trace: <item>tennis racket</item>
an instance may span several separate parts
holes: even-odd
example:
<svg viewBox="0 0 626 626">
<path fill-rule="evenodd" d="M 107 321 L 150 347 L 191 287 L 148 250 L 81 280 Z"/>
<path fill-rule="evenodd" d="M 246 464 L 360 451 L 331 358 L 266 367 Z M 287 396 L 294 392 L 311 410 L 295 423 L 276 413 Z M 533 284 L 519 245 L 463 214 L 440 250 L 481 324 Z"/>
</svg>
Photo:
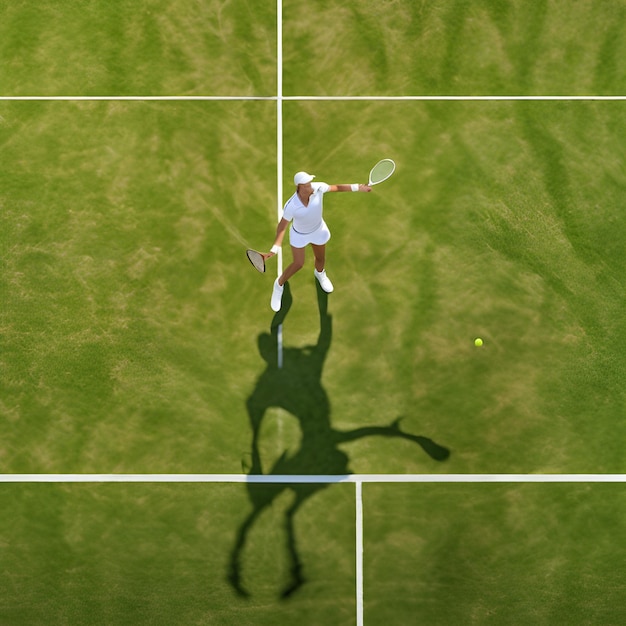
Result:
<svg viewBox="0 0 626 626">
<path fill-rule="evenodd" d="M 396 165 L 394 161 L 390 159 L 383 159 L 376 164 L 371 170 L 369 176 L 369 182 L 368 186 L 376 185 L 385 181 L 394 173 Z"/>
<path fill-rule="evenodd" d="M 265 259 L 263 255 L 259 252 L 251 249 L 247 249 L 246 254 L 248 259 L 255 269 L 261 273 L 265 273 Z"/>
</svg>

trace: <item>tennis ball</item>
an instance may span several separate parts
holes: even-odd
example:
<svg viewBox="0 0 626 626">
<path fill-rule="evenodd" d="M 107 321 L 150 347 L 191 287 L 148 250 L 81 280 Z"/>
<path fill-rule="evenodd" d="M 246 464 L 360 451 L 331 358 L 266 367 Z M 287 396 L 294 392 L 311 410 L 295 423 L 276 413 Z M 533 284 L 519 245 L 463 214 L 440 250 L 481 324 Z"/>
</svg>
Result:
<svg viewBox="0 0 626 626">
<path fill-rule="evenodd" d="M 479 347 L 483 345 L 483 340 L 479 337 L 474 340 L 474 345 L 477 347 Z"/>
</svg>

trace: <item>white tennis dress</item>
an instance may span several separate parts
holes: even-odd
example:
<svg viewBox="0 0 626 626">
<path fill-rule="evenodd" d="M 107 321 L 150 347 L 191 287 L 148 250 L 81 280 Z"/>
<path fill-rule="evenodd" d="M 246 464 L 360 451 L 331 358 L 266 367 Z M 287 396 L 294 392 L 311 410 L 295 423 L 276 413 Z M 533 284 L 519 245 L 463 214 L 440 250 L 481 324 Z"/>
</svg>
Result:
<svg viewBox="0 0 626 626">
<path fill-rule="evenodd" d="M 283 218 L 292 222 L 289 233 L 290 245 L 296 248 L 303 248 L 309 244 L 322 245 L 328 242 L 331 236 L 329 229 L 323 218 L 323 195 L 331 189 L 327 183 L 319 182 L 311 183 L 314 193 L 310 196 L 308 206 L 304 206 L 296 191 L 285 204 L 283 212 Z"/>
</svg>

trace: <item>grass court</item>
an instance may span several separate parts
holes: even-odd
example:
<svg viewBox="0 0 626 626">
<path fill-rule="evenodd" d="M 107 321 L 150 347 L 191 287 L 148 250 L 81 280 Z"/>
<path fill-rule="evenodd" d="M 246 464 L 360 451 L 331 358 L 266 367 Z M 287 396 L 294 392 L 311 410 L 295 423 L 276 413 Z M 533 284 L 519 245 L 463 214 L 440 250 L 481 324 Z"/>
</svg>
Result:
<svg viewBox="0 0 626 626">
<path fill-rule="evenodd" d="M 448 0 L 429 2 L 247 1 L 73 3 L 49 0 L 0 4 L 0 97 L 1 333 L 0 460 L 1 474 L 624 474 L 626 348 L 624 218 L 626 106 L 623 100 L 471 100 L 471 96 L 622 96 L 626 86 L 623 64 L 626 11 L 622 2 L 513 2 Z M 355 624 L 355 485 L 2 483 L 0 553 L 6 585 L 0 601 L 0 622 L 11 624 Z M 364 624 L 616 624 L 624 622 L 624 483 L 364 484 Z M 336 289 L 326 300 L 315 288 L 312 258 L 292 280 L 283 314 L 284 368 L 276 368 L 276 336 L 269 301 L 276 264 L 262 277 L 250 268 L 243 250 L 271 247 L 277 211 L 277 7 L 282 8 L 282 194 L 288 199 L 294 172 L 303 169 L 330 183 L 366 182 L 369 169 L 379 158 L 394 158 L 397 173 L 370 194 L 326 195 L 325 216 L 332 233 L 326 267 Z M 376 100 L 376 96 L 462 96 L 458 99 Z"/>
</svg>

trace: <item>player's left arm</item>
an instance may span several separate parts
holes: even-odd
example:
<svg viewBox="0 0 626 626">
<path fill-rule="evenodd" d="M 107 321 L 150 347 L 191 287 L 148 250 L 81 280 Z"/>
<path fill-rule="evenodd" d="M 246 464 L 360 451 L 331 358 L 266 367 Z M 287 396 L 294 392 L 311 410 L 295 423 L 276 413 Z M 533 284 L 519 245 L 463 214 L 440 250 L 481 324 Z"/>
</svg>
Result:
<svg viewBox="0 0 626 626">
<path fill-rule="evenodd" d="M 369 192 L 373 189 L 367 185 L 366 184 L 354 184 L 347 184 L 329 185 L 328 192 L 352 192 L 350 191 L 359 192 Z"/>
</svg>

